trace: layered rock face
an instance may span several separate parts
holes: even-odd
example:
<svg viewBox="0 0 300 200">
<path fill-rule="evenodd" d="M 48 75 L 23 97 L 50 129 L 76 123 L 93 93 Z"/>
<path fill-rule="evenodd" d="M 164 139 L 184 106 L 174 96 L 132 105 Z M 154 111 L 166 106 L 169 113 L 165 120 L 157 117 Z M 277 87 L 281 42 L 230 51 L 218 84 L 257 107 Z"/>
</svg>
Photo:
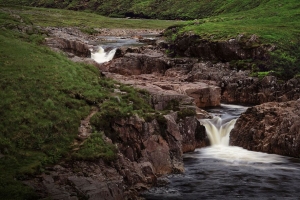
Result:
<svg viewBox="0 0 300 200">
<path fill-rule="evenodd" d="M 258 78 L 254 78 L 248 77 L 243 79 L 241 78 L 236 78 L 230 81 L 224 81 L 221 83 L 222 91 L 222 102 L 227 103 L 238 103 L 259 104 L 274 101 L 279 102 L 283 102 L 292 100 L 296 100 L 300 98 L 300 78 L 294 78 L 284 83 L 280 83 L 274 76 L 267 76 L 260 80 Z"/>
<path fill-rule="evenodd" d="M 273 153 L 287 156 L 300 157 L 300 100 L 295 101 L 289 101 L 281 103 L 273 102 L 265 103 L 248 109 L 237 121 L 234 128 L 231 133 L 230 145 L 240 146 L 249 150 L 258 151 L 269 153 Z"/>
<path fill-rule="evenodd" d="M 221 101 L 228 103 L 245 103 L 258 104 L 270 101 L 282 101 L 295 100 L 299 98 L 300 79 L 294 79 L 282 84 L 278 83 L 275 77 L 269 76 L 261 80 L 249 76 L 250 72 L 232 70 L 228 61 L 243 59 L 267 59 L 267 52 L 272 50 L 273 46 L 266 46 L 254 47 L 257 40 L 255 35 L 245 42 L 248 48 L 243 48 L 240 44 L 242 36 L 232 40 L 221 42 L 209 42 L 192 35 L 180 38 L 174 48 L 177 54 L 189 57 L 171 58 L 165 55 L 166 49 L 169 45 L 160 41 L 155 42 L 151 40 L 148 46 L 119 48 L 113 60 L 99 65 L 86 56 L 86 48 L 93 49 L 97 43 L 95 38 L 83 37 L 64 29 L 60 30 L 52 29 L 49 34 L 54 38 L 48 39 L 48 43 L 51 47 L 69 51 L 68 56 L 75 61 L 84 61 L 96 65 L 103 75 L 128 85 L 141 89 L 147 90 L 151 96 L 151 105 L 157 111 L 174 109 L 174 105 L 179 110 L 190 109 L 195 110 L 198 118 L 210 118 L 209 114 L 199 108 L 221 105 Z M 182 154 L 193 150 L 198 147 L 203 147 L 209 144 L 204 127 L 199 124 L 196 116 L 179 118 L 178 113 L 172 111 L 162 119 L 156 119 L 149 122 L 137 116 L 111 122 L 111 126 L 115 133 L 114 137 L 108 136 L 107 141 L 116 145 L 119 151 L 117 161 L 108 163 L 99 160 L 94 162 L 78 161 L 71 163 L 66 163 L 50 168 L 48 174 L 44 174 L 27 183 L 49 194 L 55 199 L 78 199 L 77 196 L 88 197 L 92 199 L 136 199 L 139 191 L 147 188 L 155 183 L 160 175 L 171 173 L 179 173 L 183 171 Z M 299 100 L 286 103 L 271 103 L 251 108 L 237 121 L 235 129 L 231 132 L 231 144 L 241 146 L 248 149 L 299 157 L 299 122 Z M 63 42 L 61 38 L 71 40 L 76 42 Z"/>
<path fill-rule="evenodd" d="M 175 53 L 181 56 L 194 57 L 201 58 L 199 59 L 206 60 L 227 62 L 233 60 L 255 59 L 259 59 L 263 60 L 268 58 L 267 52 L 273 50 L 275 46 L 267 45 L 263 46 L 259 46 L 253 45 L 258 42 L 258 38 L 256 35 L 252 35 L 251 38 L 246 41 L 242 41 L 244 36 L 242 35 L 237 36 L 237 38 L 226 41 L 219 41 L 213 42 L 203 39 L 199 35 L 187 34 L 176 39 L 174 45 Z"/>
<path fill-rule="evenodd" d="M 116 121 L 111 123 L 116 136 L 111 139 L 106 138 L 107 142 L 115 144 L 119 149 L 118 157 L 115 161 L 108 163 L 101 160 L 89 161 L 83 161 L 63 162 L 56 166 L 47 168 L 47 173 L 44 173 L 30 180 L 25 181 L 25 183 L 36 189 L 40 195 L 46 197 L 50 195 L 52 199 L 78 199 L 82 198 L 111 200 L 136 199 L 139 191 L 146 189 L 156 183 L 158 177 L 165 174 L 174 173 L 182 173 L 184 170 L 182 159 L 182 153 L 192 151 L 197 147 L 207 145 L 207 138 L 205 132 L 195 117 L 187 117 L 179 119 L 176 112 L 164 116 L 164 119 L 160 122 L 155 119 L 150 122 L 146 122 L 141 118 L 137 116 L 133 116 L 129 118 Z"/>
</svg>

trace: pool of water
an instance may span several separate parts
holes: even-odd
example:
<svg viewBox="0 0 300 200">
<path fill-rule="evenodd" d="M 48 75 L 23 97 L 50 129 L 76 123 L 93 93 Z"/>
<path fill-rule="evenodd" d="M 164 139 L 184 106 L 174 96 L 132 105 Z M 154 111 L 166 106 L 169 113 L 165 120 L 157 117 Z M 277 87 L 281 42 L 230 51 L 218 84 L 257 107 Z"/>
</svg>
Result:
<svg viewBox="0 0 300 200">
<path fill-rule="evenodd" d="M 169 183 L 161 187 L 155 187 L 143 194 L 144 198 L 150 200 L 179 200 L 214 199 L 300 199 L 300 186 L 297 185 L 300 181 L 300 163 L 299 159 L 292 158 L 271 154 L 249 151 L 239 147 L 216 145 L 211 147 L 202 148 L 190 153 L 185 153 L 183 161 L 184 161 L 185 171 L 183 174 L 177 174 L 168 176 Z M 223 105 L 221 107 L 210 109 L 209 112 L 224 119 L 230 119 L 238 117 L 247 108 L 243 106 Z"/>
</svg>

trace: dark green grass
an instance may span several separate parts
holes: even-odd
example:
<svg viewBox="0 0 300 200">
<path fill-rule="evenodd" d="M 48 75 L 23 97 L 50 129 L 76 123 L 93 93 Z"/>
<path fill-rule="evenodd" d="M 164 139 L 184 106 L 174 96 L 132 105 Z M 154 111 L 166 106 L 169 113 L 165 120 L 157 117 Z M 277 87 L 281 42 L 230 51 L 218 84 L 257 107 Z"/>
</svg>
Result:
<svg viewBox="0 0 300 200">
<path fill-rule="evenodd" d="M 120 101 L 116 101 L 114 90 L 116 83 L 111 80 L 101 77 L 98 70 L 94 66 L 83 64 L 74 63 L 66 58 L 63 54 L 57 53 L 40 44 L 44 36 L 34 27 L 27 32 L 23 33 L 18 31 L 18 27 L 31 26 L 31 22 L 20 18 L 15 15 L 0 11 L 0 68 L 1 72 L 0 83 L 0 174 L 0 199 L 33 199 L 37 197 L 29 187 L 25 187 L 20 181 L 36 173 L 43 172 L 46 165 L 54 164 L 61 160 L 79 159 L 88 160 L 92 158 L 89 152 L 94 149 L 99 151 L 93 158 L 102 158 L 106 160 L 114 159 L 116 151 L 111 145 L 105 143 L 99 135 L 94 136 L 85 143 L 79 151 L 73 152 L 73 143 L 78 133 L 78 128 L 81 120 L 85 118 L 96 105 L 102 114 L 111 109 L 119 111 L 110 114 L 111 119 L 129 116 L 135 113 L 140 113 L 142 109 L 152 112 L 150 106 L 141 98 L 143 95 L 129 87 L 121 85 L 120 89 L 126 93 L 118 96 Z M 110 120 L 101 115 L 96 118 L 101 121 Z M 103 131 L 109 135 L 108 130 Z M 104 128 L 98 125 L 98 129 Z"/>
<path fill-rule="evenodd" d="M 134 19 L 114 18 L 110 18 L 99 15 L 94 13 L 74 11 L 70 10 L 56 9 L 38 8 L 28 7 L 9 7 L 9 9 L 15 12 L 20 15 L 25 19 L 27 19 L 36 25 L 46 27 L 46 26 L 61 27 L 79 27 L 83 29 L 104 28 L 116 28 L 139 29 L 164 29 L 170 26 L 179 23 L 175 21 L 165 20 L 143 19 Z"/>
<path fill-rule="evenodd" d="M 285 0 L 284 1 L 274 0 L 200 0 L 187 0 L 183 1 L 173 0 L 160 1 L 156 0 L 91 0 L 87 1 L 75 0 L 71 1 L 59 0 L 5 0 L 0 0 L 0 3 L 8 5 L 16 5 L 39 6 L 50 8 L 61 8 L 73 10 L 84 10 L 90 12 L 94 12 L 102 15 L 111 16 L 118 16 L 122 17 L 127 16 L 131 16 L 146 17 L 164 19 L 198 19 L 221 14 L 242 12 L 264 6 L 266 10 L 270 7 L 275 6 L 279 7 L 291 3 L 295 5 L 291 8 L 299 9 L 299 5 L 295 4 L 297 1 L 293 0 L 289 1 Z"/>
<path fill-rule="evenodd" d="M 232 0 L 232 2 L 219 7 L 215 12 L 220 14 L 206 18 L 188 22 L 184 25 L 180 25 L 175 33 L 171 33 L 169 36 L 170 40 L 175 40 L 178 36 L 186 33 L 200 35 L 202 39 L 213 41 L 220 41 L 235 38 L 239 35 L 243 35 L 242 39 L 244 42 L 254 35 L 258 36 L 258 41 L 254 45 L 264 45 L 268 44 L 276 46 L 276 50 L 270 54 L 270 60 L 264 62 L 261 70 L 274 71 L 277 76 L 282 79 L 288 79 L 300 73 L 300 38 L 300 2 L 295 0 L 288 0 L 280 1 L 276 0 L 262 1 L 257 5 L 245 10 L 241 7 L 246 3 L 240 3 Z"/>
</svg>

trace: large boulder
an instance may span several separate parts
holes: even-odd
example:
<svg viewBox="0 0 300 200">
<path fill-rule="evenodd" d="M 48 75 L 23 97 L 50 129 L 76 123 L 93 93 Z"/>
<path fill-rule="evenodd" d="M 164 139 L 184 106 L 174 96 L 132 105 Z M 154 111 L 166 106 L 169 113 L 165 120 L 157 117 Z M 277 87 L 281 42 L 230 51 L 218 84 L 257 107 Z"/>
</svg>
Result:
<svg viewBox="0 0 300 200">
<path fill-rule="evenodd" d="M 158 52 L 150 50 L 142 53 L 127 53 L 122 57 L 113 60 L 109 63 L 109 67 L 108 71 L 112 73 L 115 73 L 123 75 L 131 75 L 150 74 L 155 72 L 163 74 L 169 67 L 168 63 L 164 60 L 163 54 L 162 54 Z"/>
<path fill-rule="evenodd" d="M 273 153 L 287 156 L 300 157 L 300 98 L 296 101 L 290 101 L 281 103 L 271 102 L 249 108 L 237 121 L 234 128 L 231 132 L 230 139 L 230 144 L 240 146 L 247 149 L 255 151 L 260 151 L 268 153 Z"/>
</svg>

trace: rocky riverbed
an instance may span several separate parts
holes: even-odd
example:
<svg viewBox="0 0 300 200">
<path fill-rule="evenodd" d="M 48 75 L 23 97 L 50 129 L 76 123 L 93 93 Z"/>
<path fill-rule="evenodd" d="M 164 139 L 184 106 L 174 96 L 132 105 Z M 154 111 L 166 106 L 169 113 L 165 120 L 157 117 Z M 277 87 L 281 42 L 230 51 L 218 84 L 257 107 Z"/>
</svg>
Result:
<svg viewBox="0 0 300 200">
<path fill-rule="evenodd" d="M 84 62 L 95 65 L 103 75 L 134 87 L 146 90 L 151 94 L 151 105 L 157 110 L 164 110 L 175 102 L 180 109 L 191 109 L 197 112 L 197 116 L 179 118 L 177 110 L 164 116 L 167 131 L 163 133 L 157 120 L 148 122 L 137 116 L 114 122 L 113 129 L 120 134 L 119 141 L 112 138 L 106 138 L 107 141 L 118 146 L 118 158 L 116 162 L 106 163 L 100 160 L 96 162 L 85 162 L 61 163 L 48 169 L 46 173 L 25 182 L 35 188 L 39 188 L 40 195 L 45 197 L 49 195 L 54 199 L 80 199 L 79 197 L 94 199 L 138 199 L 139 192 L 156 184 L 160 176 L 166 174 L 183 172 L 182 154 L 207 145 L 208 141 L 204 127 L 198 122 L 197 118 L 207 118 L 211 117 L 202 108 L 220 105 L 221 102 L 243 104 L 262 104 L 251 108 L 239 119 L 231 137 L 231 143 L 248 149 L 298 157 L 299 136 L 300 132 L 297 123 L 299 116 L 300 83 L 300 79 L 292 79 L 286 82 L 279 82 L 274 76 L 268 76 L 262 79 L 250 77 L 250 71 L 236 71 L 230 65 L 230 60 L 242 57 L 248 58 L 255 57 L 266 58 L 267 52 L 272 50 L 272 46 L 266 46 L 248 49 L 246 53 L 239 45 L 237 39 L 213 44 L 208 42 L 196 43 L 194 35 L 186 36 L 172 45 L 166 42 L 160 36 L 146 41 L 143 35 L 160 35 L 161 30 L 144 30 L 98 29 L 99 33 L 94 35 L 87 35 L 74 28 L 53 28 L 49 27 L 44 29 L 48 34 L 45 44 L 58 51 L 63 51 L 72 60 L 78 62 Z M 117 49 L 114 59 L 104 64 L 99 64 L 90 58 L 91 53 L 96 49 L 103 35 L 133 38 L 146 44 L 138 47 L 121 47 Z M 176 53 L 182 57 L 169 57 L 170 50 Z M 250 43 L 257 39 L 253 36 L 246 43 Z M 272 101 L 284 103 L 265 103 Z M 223 50 L 217 52 L 215 48 Z M 244 130 L 242 135 L 239 130 Z"/>
</svg>

